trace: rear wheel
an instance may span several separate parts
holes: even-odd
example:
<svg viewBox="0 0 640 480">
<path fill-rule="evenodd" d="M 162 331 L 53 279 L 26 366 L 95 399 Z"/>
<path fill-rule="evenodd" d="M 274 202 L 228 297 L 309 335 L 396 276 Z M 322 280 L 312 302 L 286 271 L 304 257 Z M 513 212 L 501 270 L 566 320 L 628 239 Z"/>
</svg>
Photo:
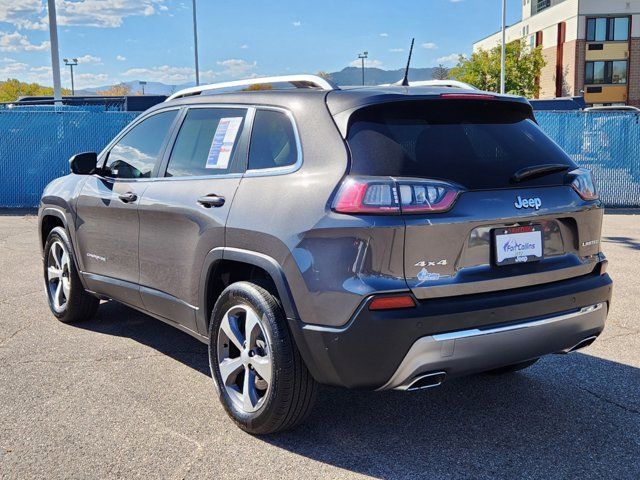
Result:
<svg viewBox="0 0 640 480">
<path fill-rule="evenodd" d="M 309 413 L 315 398 L 317 386 L 303 362 L 286 325 L 286 318 L 275 297 L 262 287 L 249 282 L 237 282 L 226 288 L 216 303 L 212 313 L 209 337 L 209 354 L 212 377 L 225 410 L 239 427 L 252 434 L 267 434 L 291 428 L 305 419 Z"/>
<path fill-rule="evenodd" d="M 538 358 L 531 360 L 498 368 L 498 369 L 491 370 L 485 373 L 493 375 L 498 375 L 511 373 L 519 371 L 527 368 L 531 366 L 537 362 L 540 359 Z"/>
<path fill-rule="evenodd" d="M 100 300 L 85 291 L 81 283 L 74 261 L 66 231 L 60 227 L 55 227 L 48 235 L 44 250 L 44 280 L 49 306 L 53 314 L 62 322 L 71 323 L 89 319 L 95 314 Z"/>
</svg>

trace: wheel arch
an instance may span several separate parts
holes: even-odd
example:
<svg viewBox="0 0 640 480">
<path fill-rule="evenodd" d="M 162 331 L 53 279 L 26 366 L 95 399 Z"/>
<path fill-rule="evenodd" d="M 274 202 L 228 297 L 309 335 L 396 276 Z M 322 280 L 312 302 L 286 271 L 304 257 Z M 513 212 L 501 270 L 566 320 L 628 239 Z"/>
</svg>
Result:
<svg viewBox="0 0 640 480">
<path fill-rule="evenodd" d="M 42 250 L 46 242 L 47 238 L 52 229 L 56 227 L 61 227 L 65 229 L 69 238 L 69 231 L 67 221 L 63 212 L 55 208 L 46 208 L 41 211 L 39 221 L 40 245 Z"/>
<path fill-rule="evenodd" d="M 208 331 L 211 312 L 219 294 L 226 285 L 235 281 L 246 280 L 264 279 L 271 283 L 264 288 L 275 290 L 271 293 L 276 293 L 288 319 L 299 319 L 298 315 L 283 269 L 275 259 L 262 253 L 241 249 L 220 247 L 212 250 L 207 254 L 202 270 L 199 289 L 198 329 L 203 333 Z"/>
<path fill-rule="evenodd" d="M 45 207 L 40 210 L 39 215 L 39 230 L 40 244 L 42 255 L 44 255 L 44 248 L 49 234 L 53 228 L 60 227 L 64 229 L 66 233 L 72 257 L 79 272 L 82 270 L 82 264 L 79 260 L 74 243 L 74 239 L 72 235 L 72 226 L 69 222 L 63 211 L 57 208 L 49 207 Z M 79 275 L 83 288 L 88 289 L 82 274 Z"/>
</svg>

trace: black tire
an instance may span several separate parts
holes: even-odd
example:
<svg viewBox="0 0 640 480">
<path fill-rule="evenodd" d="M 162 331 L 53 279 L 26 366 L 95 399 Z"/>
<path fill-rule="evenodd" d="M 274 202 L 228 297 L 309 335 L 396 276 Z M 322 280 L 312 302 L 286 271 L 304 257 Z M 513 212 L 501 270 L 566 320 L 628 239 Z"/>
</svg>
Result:
<svg viewBox="0 0 640 480">
<path fill-rule="evenodd" d="M 502 367 L 486 372 L 491 375 L 499 375 L 513 373 L 527 368 L 531 366 L 537 362 L 540 359 L 538 358 L 526 361 L 515 364 Z"/>
<path fill-rule="evenodd" d="M 316 397 L 317 384 L 308 371 L 297 349 L 287 325 L 286 317 L 277 299 L 263 287 L 249 282 L 237 282 L 226 288 L 219 297 L 212 311 L 209 333 L 209 356 L 212 378 L 221 401 L 230 418 L 243 430 L 254 435 L 274 433 L 295 427 L 309 415 Z M 238 405 L 237 390 L 229 392 L 229 388 L 223 382 L 220 370 L 220 355 L 224 355 L 225 347 L 233 341 L 224 342 L 225 336 L 220 337 L 221 325 L 227 313 L 239 309 L 246 309 L 251 308 L 260 320 L 261 333 L 266 337 L 266 346 L 262 354 L 269 356 L 271 363 L 271 376 L 268 388 L 259 401 L 256 411 L 247 411 Z M 246 366 L 235 369 L 237 377 L 243 378 L 250 367 Z M 255 369 L 255 387 L 261 381 Z M 235 382 L 242 385 L 242 381 L 235 378 Z M 234 318 L 242 318 L 240 313 Z M 233 389 L 240 388 L 234 384 Z"/>
<path fill-rule="evenodd" d="M 65 229 L 61 227 L 54 227 L 48 235 L 44 250 L 43 272 L 45 287 L 49 306 L 55 317 L 62 322 L 67 323 L 74 323 L 89 319 L 95 314 L 99 304 L 99 299 L 85 291 L 78 274 L 71 248 Z M 52 248 L 58 249 L 58 245 L 62 245 L 68 257 L 68 265 L 64 270 L 64 277 L 69 283 L 69 295 L 65 299 L 64 305 L 56 305 L 54 299 L 55 294 L 52 290 L 52 283 L 49 279 L 49 266 L 48 262 L 50 257 Z"/>
</svg>

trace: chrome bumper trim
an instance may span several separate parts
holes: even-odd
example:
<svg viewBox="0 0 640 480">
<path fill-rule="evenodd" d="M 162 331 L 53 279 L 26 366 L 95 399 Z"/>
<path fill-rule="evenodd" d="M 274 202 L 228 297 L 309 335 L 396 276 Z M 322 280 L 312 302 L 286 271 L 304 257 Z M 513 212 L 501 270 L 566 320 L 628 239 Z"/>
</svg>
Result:
<svg viewBox="0 0 640 480">
<path fill-rule="evenodd" d="M 471 329 L 433 335 L 420 338 L 414 342 L 395 372 L 385 385 L 377 390 L 394 389 L 406 390 L 418 375 L 434 371 L 445 371 L 448 378 L 483 371 L 532 359 L 548 354 L 564 352 L 589 337 L 596 336 L 602 331 L 607 314 L 606 303 L 597 303 L 572 312 L 520 323 L 484 329 Z"/>
<path fill-rule="evenodd" d="M 483 335 L 489 335 L 497 333 L 535 327 L 561 321 L 595 311 L 603 308 L 603 304 L 599 303 L 588 307 L 584 307 L 578 311 L 558 316 L 551 317 L 524 323 L 510 325 L 483 330 L 479 329 L 472 329 L 433 335 L 434 340 L 439 341 L 444 341 Z"/>
</svg>

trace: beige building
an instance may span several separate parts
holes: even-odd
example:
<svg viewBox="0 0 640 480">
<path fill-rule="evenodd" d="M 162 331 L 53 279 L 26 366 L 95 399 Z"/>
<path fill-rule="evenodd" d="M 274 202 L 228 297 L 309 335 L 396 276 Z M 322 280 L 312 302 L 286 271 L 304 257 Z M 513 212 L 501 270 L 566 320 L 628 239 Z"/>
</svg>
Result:
<svg viewBox="0 0 640 480">
<path fill-rule="evenodd" d="M 541 45 L 546 64 L 539 79 L 540 89 L 539 98 L 549 98 L 584 95 L 586 103 L 593 105 L 626 104 L 640 106 L 640 0 L 522 0 L 522 20 L 506 29 L 507 43 L 524 38 L 532 47 Z M 501 43 L 501 31 L 474 43 L 473 50 L 490 49 Z"/>
</svg>

